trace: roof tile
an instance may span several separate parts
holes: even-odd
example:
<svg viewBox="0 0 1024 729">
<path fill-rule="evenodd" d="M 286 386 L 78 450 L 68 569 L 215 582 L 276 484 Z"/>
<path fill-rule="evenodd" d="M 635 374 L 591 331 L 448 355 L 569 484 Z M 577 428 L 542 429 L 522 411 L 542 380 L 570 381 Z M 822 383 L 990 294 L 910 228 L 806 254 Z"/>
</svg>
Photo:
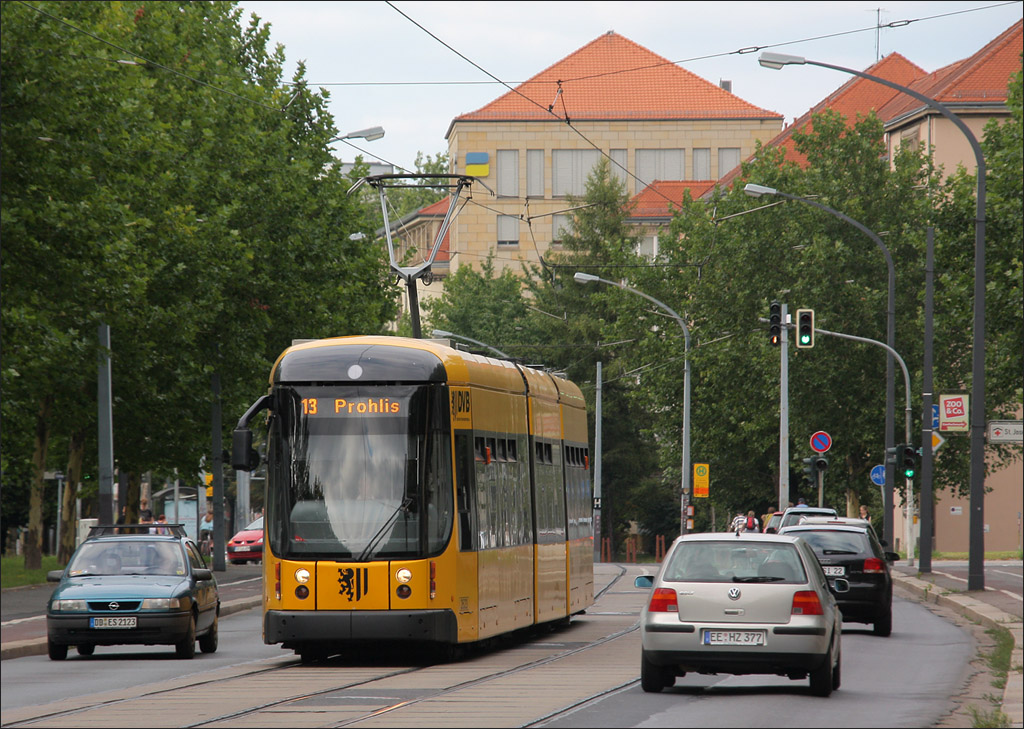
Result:
<svg viewBox="0 0 1024 729">
<path fill-rule="evenodd" d="M 689 190 L 692 199 L 696 199 L 715 187 L 717 181 L 654 181 L 630 200 L 631 218 L 666 218 L 671 217 L 670 204 L 676 209 L 680 209 L 685 191 Z"/>
<path fill-rule="evenodd" d="M 609 31 L 480 109 L 457 117 L 454 121 L 491 121 L 614 120 L 666 120 L 760 118 L 779 119 L 781 114 L 754 106 L 729 92 L 622 36 Z"/>
</svg>

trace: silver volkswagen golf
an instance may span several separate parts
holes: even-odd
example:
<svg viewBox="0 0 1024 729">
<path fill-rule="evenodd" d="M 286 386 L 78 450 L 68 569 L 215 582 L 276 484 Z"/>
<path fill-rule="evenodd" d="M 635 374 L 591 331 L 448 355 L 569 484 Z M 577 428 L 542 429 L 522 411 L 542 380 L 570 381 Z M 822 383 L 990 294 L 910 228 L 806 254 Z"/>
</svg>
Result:
<svg viewBox="0 0 1024 729">
<path fill-rule="evenodd" d="M 675 539 L 656 576 L 644 575 L 635 579 L 635 586 L 653 590 L 640 618 L 642 642 L 641 683 L 644 692 L 659 692 L 690 672 L 705 674 L 776 674 L 799 680 L 809 677 L 812 694 L 825 697 L 840 686 L 842 616 L 833 595 L 850 589 L 845 579 L 836 579 L 831 587 L 810 547 L 799 537 L 751 532 L 687 534 Z"/>
</svg>

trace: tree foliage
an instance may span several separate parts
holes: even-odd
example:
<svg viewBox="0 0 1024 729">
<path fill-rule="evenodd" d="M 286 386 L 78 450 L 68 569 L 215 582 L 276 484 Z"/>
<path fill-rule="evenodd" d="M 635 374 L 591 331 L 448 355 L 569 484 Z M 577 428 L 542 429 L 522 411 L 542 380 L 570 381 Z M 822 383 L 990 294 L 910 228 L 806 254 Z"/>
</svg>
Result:
<svg viewBox="0 0 1024 729">
<path fill-rule="evenodd" d="M 382 249 L 348 240 L 348 232 L 368 227 L 371 212 L 344 197 L 349 183 L 330 167 L 327 140 L 337 134 L 324 97 L 307 89 L 301 64 L 289 85 L 282 78 L 283 49 L 268 50 L 269 30 L 254 18 L 245 26 L 234 3 L 3 3 L 2 59 L 4 434 L 4 517 L 21 518 L 25 493 L 42 494 L 42 469 L 61 470 L 72 456 L 50 452 L 33 470 L 31 439 L 88 445 L 79 435 L 95 421 L 96 334 L 99 323 L 111 325 L 114 399 L 114 442 L 118 470 L 132 475 L 133 489 L 143 472 L 194 474 L 210 446 L 211 376 L 220 375 L 225 419 L 238 413 L 264 389 L 270 365 L 293 338 L 380 331 L 396 310 Z M 30 543 L 41 541 L 40 516 L 31 514 Z M 87 452 L 85 470 L 95 472 L 94 450 Z M 129 493 L 130 508 L 135 508 L 138 493 Z"/>
</svg>

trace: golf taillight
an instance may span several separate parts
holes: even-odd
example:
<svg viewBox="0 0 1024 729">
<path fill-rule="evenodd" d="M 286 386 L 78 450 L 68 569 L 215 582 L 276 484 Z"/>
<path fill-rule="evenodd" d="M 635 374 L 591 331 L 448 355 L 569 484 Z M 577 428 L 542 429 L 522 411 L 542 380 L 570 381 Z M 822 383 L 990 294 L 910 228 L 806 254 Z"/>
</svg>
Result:
<svg viewBox="0 0 1024 729">
<path fill-rule="evenodd" d="M 884 573 L 885 569 L 885 564 L 881 559 L 875 558 L 868 558 L 864 560 L 863 571 L 865 573 Z"/>
<path fill-rule="evenodd" d="M 791 611 L 792 615 L 823 615 L 823 610 L 819 597 L 815 591 L 807 590 L 796 592 L 793 597 Z"/>
<path fill-rule="evenodd" d="M 648 612 L 678 612 L 678 608 L 677 595 L 674 589 L 666 588 L 657 588 L 652 594 L 648 608 Z"/>
</svg>

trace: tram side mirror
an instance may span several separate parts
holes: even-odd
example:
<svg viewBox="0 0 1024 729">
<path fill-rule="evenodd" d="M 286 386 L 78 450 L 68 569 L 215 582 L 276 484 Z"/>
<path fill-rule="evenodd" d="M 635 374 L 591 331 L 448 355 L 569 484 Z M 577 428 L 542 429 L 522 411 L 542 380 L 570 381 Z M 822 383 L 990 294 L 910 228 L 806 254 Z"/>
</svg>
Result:
<svg viewBox="0 0 1024 729">
<path fill-rule="evenodd" d="M 232 437 L 232 456 L 231 461 L 233 469 L 244 471 L 251 471 L 258 467 L 260 462 L 259 453 L 252 447 L 253 439 L 251 430 L 246 429 L 234 429 Z"/>
</svg>

